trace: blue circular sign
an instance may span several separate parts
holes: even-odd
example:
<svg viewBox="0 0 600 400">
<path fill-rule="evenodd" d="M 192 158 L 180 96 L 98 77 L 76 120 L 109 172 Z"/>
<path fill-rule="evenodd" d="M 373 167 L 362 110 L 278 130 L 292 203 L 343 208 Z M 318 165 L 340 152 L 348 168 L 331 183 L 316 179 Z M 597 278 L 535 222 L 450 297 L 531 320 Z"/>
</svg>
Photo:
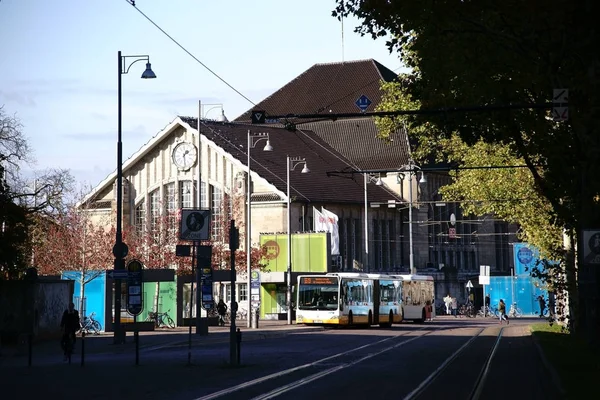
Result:
<svg viewBox="0 0 600 400">
<path fill-rule="evenodd" d="M 523 247 L 518 251 L 517 256 L 518 260 L 523 264 L 529 264 L 533 259 L 533 253 L 529 248 Z"/>
</svg>

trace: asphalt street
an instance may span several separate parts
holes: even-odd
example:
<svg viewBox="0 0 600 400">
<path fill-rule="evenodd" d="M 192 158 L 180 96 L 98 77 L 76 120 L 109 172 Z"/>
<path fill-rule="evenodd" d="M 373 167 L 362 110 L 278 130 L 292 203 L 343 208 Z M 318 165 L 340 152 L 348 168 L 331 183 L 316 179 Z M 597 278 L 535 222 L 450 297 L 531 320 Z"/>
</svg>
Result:
<svg viewBox="0 0 600 400">
<path fill-rule="evenodd" d="M 508 326 L 499 326 L 497 320 L 442 318 L 420 325 L 406 323 L 387 329 L 328 329 L 281 326 L 271 329 L 245 333 L 241 349 L 241 366 L 230 366 L 229 338 L 225 328 L 204 337 L 194 337 L 191 353 L 192 364 L 188 365 L 188 346 L 184 332 L 162 335 L 159 339 L 141 338 L 147 344 L 140 349 L 140 365 L 135 365 L 135 351 L 131 344 L 118 348 L 98 345 L 86 355 L 85 366 L 79 364 L 80 354 L 75 354 L 72 364 L 64 363 L 59 351 L 38 355 L 33 366 L 28 368 L 23 357 L 0 357 L 0 375 L 3 398 L 36 399 L 48 398 L 75 399 L 211 399 L 263 399 L 272 398 L 289 399 L 335 397 L 369 398 L 435 399 L 439 398 L 468 399 L 475 393 L 482 399 L 508 398 L 547 399 L 559 398 L 533 344 L 525 321 L 515 321 Z"/>
</svg>

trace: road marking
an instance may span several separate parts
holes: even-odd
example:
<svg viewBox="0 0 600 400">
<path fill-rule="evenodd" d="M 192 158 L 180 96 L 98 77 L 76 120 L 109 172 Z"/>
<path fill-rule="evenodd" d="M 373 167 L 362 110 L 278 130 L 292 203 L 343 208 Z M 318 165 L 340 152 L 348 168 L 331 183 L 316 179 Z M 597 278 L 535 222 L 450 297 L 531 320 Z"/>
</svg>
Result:
<svg viewBox="0 0 600 400">
<path fill-rule="evenodd" d="M 422 390 L 428 386 L 432 380 L 438 376 L 447 366 L 450 362 L 454 360 L 458 354 L 464 350 L 471 342 L 481 335 L 481 334 L 485 329 L 485 327 L 478 332 L 479 333 L 470 339 L 449 357 L 434 371 L 415 389 L 406 396 L 403 400 L 409 400 L 414 398 L 420 394 Z"/>
<path fill-rule="evenodd" d="M 266 394 L 254 398 L 251 400 L 266 400 L 271 399 L 289 391 L 338 371 L 355 365 L 361 362 L 374 357 L 398 347 L 402 346 L 425 336 L 434 331 L 430 331 L 422 335 L 414 337 L 386 348 L 378 352 L 370 354 L 352 362 L 345 364 L 314 374 L 278 388 Z"/>
<path fill-rule="evenodd" d="M 385 339 L 372 343 L 371 343 L 343 352 L 309 363 L 278 372 L 259 378 L 246 382 L 230 388 L 225 389 L 193 400 L 209 400 L 217 398 L 263 382 L 301 370 L 309 367 L 314 366 L 329 360 L 372 346 L 403 336 L 404 334 L 389 337 Z M 418 338 L 424 336 L 424 335 L 415 337 Z M 420 331 L 426 328 L 421 328 Z M 432 331 L 428 333 L 434 332 Z M 330 371 L 328 370 L 324 372 Z"/>
</svg>

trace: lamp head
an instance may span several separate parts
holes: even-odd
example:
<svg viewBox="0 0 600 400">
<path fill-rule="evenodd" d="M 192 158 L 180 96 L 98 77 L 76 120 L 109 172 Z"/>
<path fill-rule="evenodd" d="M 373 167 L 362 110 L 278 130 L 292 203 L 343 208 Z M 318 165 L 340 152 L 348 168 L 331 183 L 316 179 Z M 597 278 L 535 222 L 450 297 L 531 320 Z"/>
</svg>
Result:
<svg viewBox="0 0 600 400">
<path fill-rule="evenodd" d="M 217 121 L 220 122 L 229 122 L 227 118 L 224 113 L 224 112 L 223 108 L 221 114 L 217 119 Z"/>
<path fill-rule="evenodd" d="M 305 162 L 303 169 L 302 169 L 301 173 L 305 174 L 310 172 L 310 171 L 307 166 Z"/>
<path fill-rule="evenodd" d="M 147 63 L 146 64 L 146 68 L 141 77 L 143 79 L 152 79 L 156 78 L 156 76 L 154 72 L 152 71 L 150 62 L 149 62 Z"/>
<path fill-rule="evenodd" d="M 425 175 L 424 172 L 421 172 L 421 177 L 419 181 L 420 184 L 423 184 L 427 183 L 427 180 Z"/>
<path fill-rule="evenodd" d="M 381 177 L 378 177 L 378 178 L 375 183 L 378 186 L 382 186 L 383 184 L 383 180 L 382 182 Z"/>
<path fill-rule="evenodd" d="M 263 147 L 263 151 L 273 151 L 273 147 L 270 144 L 270 140 L 267 140 L 267 142 L 264 148 Z"/>
</svg>

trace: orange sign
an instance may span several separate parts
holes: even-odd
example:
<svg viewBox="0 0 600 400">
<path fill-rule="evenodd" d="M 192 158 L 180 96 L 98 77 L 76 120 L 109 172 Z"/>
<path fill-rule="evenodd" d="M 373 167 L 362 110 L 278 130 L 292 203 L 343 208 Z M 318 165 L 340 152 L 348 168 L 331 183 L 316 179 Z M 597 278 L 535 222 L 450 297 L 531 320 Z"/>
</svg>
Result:
<svg viewBox="0 0 600 400">
<path fill-rule="evenodd" d="M 301 277 L 301 281 L 300 282 L 301 284 L 312 285 L 337 285 L 338 281 L 336 277 Z"/>
</svg>

